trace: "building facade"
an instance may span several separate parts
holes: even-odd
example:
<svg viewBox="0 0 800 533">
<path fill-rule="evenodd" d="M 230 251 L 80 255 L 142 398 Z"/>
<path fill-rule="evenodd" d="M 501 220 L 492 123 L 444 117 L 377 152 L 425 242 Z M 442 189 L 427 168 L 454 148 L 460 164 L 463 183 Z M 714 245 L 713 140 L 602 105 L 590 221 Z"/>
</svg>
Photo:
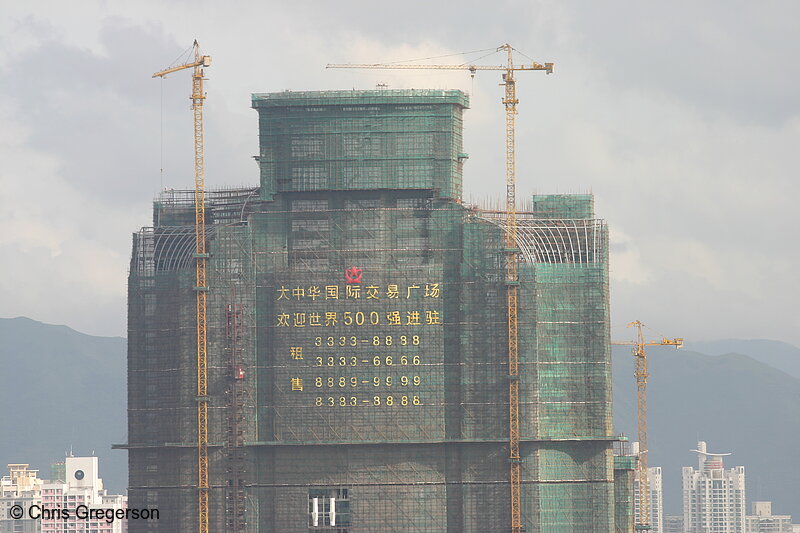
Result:
<svg viewBox="0 0 800 533">
<path fill-rule="evenodd" d="M 510 529 L 508 352 L 504 230 L 505 215 L 462 204 L 462 116 L 468 101 L 461 91 L 387 90 L 257 94 L 252 99 L 260 121 L 260 187 L 207 193 L 209 424 L 211 530 L 274 532 L 503 532 Z M 607 227 L 595 215 L 590 195 L 532 197 L 518 215 L 520 399 L 522 518 L 527 531 L 607 533 L 615 529 L 614 460 L 612 446 L 608 290 Z M 197 433 L 193 191 L 168 191 L 154 205 L 154 225 L 135 234 L 129 282 L 129 493 L 132 507 L 157 507 L 162 512 L 158 524 L 130 524 L 131 531 L 195 531 L 197 527 Z"/>
<path fill-rule="evenodd" d="M 649 503 L 650 510 L 649 517 L 649 522 L 652 533 L 664 533 L 663 508 L 663 495 L 661 467 L 648 467 L 648 481 Z M 638 523 L 640 518 L 639 501 L 639 495 L 640 485 L 638 477 L 636 475 L 634 492 L 635 494 L 635 517 Z"/>
<path fill-rule="evenodd" d="M 772 515 L 772 502 L 766 501 L 752 501 L 752 514 L 746 517 L 746 533 L 793 533 L 793 528 L 791 516 L 787 515 Z"/>
<path fill-rule="evenodd" d="M 683 488 L 684 527 L 685 533 L 745 533 L 745 476 L 744 467 L 740 466 L 726 470 L 722 458 L 730 453 L 708 453 L 705 442 L 699 441 L 697 450 L 693 450 L 698 454 L 698 469 L 687 467 L 682 468 Z"/>
<path fill-rule="evenodd" d="M 38 470 L 29 469 L 29 464 L 8 464 L 9 474 L 0 478 L 0 533 L 35 533 L 39 531 L 37 521 L 30 518 L 30 507 L 41 503 L 41 492 L 44 481 L 38 478 Z M 11 509 L 16 506 L 22 507 L 24 517 L 16 519 L 12 517 Z"/>
<path fill-rule="evenodd" d="M 64 462 L 65 481 L 45 482 L 42 486 L 41 492 L 40 529 L 41 533 L 89 532 L 94 533 L 125 533 L 127 529 L 127 520 L 110 518 L 105 517 L 106 510 L 114 511 L 127 509 L 127 498 L 122 495 L 108 495 L 99 476 L 98 457 L 67 457 Z M 52 512 L 60 509 L 67 513 Z M 93 518 L 92 513 L 98 514 Z"/>
<path fill-rule="evenodd" d="M 615 533 L 631 533 L 635 532 L 634 511 L 634 482 L 638 465 L 638 458 L 631 450 L 630 442 L 622 435 L 619 442 L 614 445 L 614 467 L 615 503 Z"/>
<path fill-rule="evenodd" d="M 664 515 L 664 533 L 684 533 L 684 523 L 682 515 Z"/>
<path fill-rule="evenodd" d="M 54 471 L 65 479 L 43 480 L 37 477 L 38 470 L 30 470 L 27 464 L 9 464 L 10 475 L 4 476 L 0 482 L 0 518 L 0 533 L 72 533 L 77 532 L 100 533 L 124 533 L 128 530 L 126 520 L 108 516 L 109 513 L 127 509 L 127 498 L 122 495 L 109 495 L 103 487 L 102 479 L 98 475 L 98 457 L 67 457 L 64 462 L 55 463 Z M 23 509 L 22 518 L 15 519 L 9 512 L 15 504 Z"/>
<path fill-rule="evenodd" d="M 664 533 L 663 496 L 663 492 L 662 471 L 661 467 L 648 467 L 649 518 L 649 524 L 653 533 Z M 635 519 L 637 524 L 640 523 L 640 500 L 639 496 L 640 486 L 638 472 L 635 481 L 634 489 L 635 499 Z M 632 449 L 634 455 L 639 455 L 639 442 L 633 442 Z"/>
</svg>

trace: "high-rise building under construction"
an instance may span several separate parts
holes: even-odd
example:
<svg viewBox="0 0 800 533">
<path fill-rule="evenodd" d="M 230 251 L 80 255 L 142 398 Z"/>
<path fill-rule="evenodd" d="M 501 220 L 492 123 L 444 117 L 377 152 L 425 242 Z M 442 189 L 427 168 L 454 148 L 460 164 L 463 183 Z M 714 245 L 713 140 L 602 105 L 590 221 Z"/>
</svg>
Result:
<svg viewBox="0 0 800 533">
<path fill-rule="evenodd" d="M 257 93 L 251 102 L 259 115 L 260 187 L 206 193 L 209 452 L 211 531 L 292 532 L 484 532 L 510 530 L 508 341 L 503 214 L 462 204 L 462 116 L 469 100 L 456 89 Z M 522 522 L 527 532 L 613 532 L 622 519 L 616 515 L 610 376 L 607 228 L 595 215 L 590 195 L 551 195 L 532 197 L 518 215 L 519 281 L 519 387 Z M 159 522 L 131 522 L 130 531 L 197 531 L 197 440 L 194 191 L 165 191 L 155 203 L 153 226 L 135 233 L 129 283 L 129 506 L 160 508 Z M 630 475 L 622 488 L 617 481 L 617 499 L 632 492 Z"/>
</svg>

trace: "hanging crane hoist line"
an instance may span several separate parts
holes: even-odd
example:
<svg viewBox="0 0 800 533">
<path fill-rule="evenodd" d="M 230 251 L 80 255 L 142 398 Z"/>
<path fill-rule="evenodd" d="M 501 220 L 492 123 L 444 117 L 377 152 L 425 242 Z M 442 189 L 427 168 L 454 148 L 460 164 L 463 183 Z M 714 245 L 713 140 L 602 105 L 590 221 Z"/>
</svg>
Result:
<svg viewBox="0 0 800 533">
<path fill-rule="evenodd" d="M 683 348 L 684 338 L 670 338 L 663 337 L 657 341 L 645 341 L 642 328 L 646 327 L 642 322 L 637 320 L 628 324 L 628 327 L 635 327 L 637 331 L 637 341 L 611 341 L 612 345 L 631 345 L 635 363 L 635 375 L 637 387 L 637 422 L 639 447 L 637 472 L 639 483 L 639 493 L 638 497 L 639 511 L 639 518 L 635 526 L 635 531 L 648 531 L 652 529 L 650 522 L 650 506 L 648 473 L 649 453 L 647 434 L 647 379 L 649 375 L 647 367 L 647 358 L 644 346 L 674 346 L 678 349 Z"/>
<path fill-rule="evenodd" d="M 506 121 L 505 126 L 506 148 L 505 168 L 506 184 L 506 226 L 505 239 L 507 303 L 508 331 L 508 377 L 509 423 L 509 464 L 511 533 L 522 533 L 521 504 L 521 465 L 519 427 L 519 382 L 518 359 L 518 267 L 520 250 L 517 246 L 516 200 L 515 124 L 516 106 L 519 102 L 516 93 L 515 71 L 541 70 L 549 74 L 553 72 L 554 63 L 537 63 L 514 65 L 512 53 L 515 49 L 508 43 L 498 47 L 495 52 L 505 51 L 507 55 L 506 65 L 446 64 L 442 65 L 398 63 L 390 64 L 330 64 L 325 68 L 427 70 L 465 70 L 470 72 L 473 77 L 478 70 L 497 70 L 503 72 L 503 85 L 505 90 L 502 102 L 505 108 Z"/>
<path fill-rule="evenodd" d="M 197 442 L 198 476 L 197 482 L 198 496 L 198 533 L 209 533 L 209 472 L 208 455 L 207 334 L 206 311 L 207 300 L 206 262 L 208 255 L 206 248 L 203 117 L 203 102 L 206 97 L 203 88 L 204 67 L 211 66 L 211 56 L 202 55 L 196 39 L 192 47 L 194 58 L 186 63 L 157 72 L 152 77 L 162 78 L 171 73 L 192 68 L 192 93 L 191 97 L 194 123 L 195 215 L 195 230 L 196 244 L 194 257 L 196 268 L 196 323 L 197 345 Z"/>
</svg>

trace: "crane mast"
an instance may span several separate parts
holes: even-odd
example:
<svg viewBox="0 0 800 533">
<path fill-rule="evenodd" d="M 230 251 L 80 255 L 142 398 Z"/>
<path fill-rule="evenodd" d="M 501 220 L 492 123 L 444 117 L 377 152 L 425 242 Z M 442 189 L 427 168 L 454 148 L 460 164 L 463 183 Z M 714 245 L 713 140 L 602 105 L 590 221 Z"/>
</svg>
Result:
<svg viewBox="0 0 800 533">
<path fill-rule="evenodd" d="M 506 229 L 505 237 L 506 263 L 508 349 L 509 447 L 511 518 L 511 533 L 522 533 L 521 508 L 521 462 L 519 436 L 519 381 L 518 358 L 518 257 L 516 220 L 515 129 L 515 120 L 517 99 L 511 46 L 507 44 L 500 47 L 506 49 L 508 57 L 508 68 L 503 77 L 505 93 L 502 101 L 505 107 L 506 125 Z"/>
<path fill-rule="evenodd" d="M 637 423 L 639 447 L 639 458 L 638 471 L 639 483 L 640 521 L 636 529 L 643 530 L 650 529 L 650 505 L 648 472 L 649 468 L 649 451 L 647 439 L 647 396 L 646 391 L 648 374 L 647 369 L 647 363 L 641 322 L 636 320 L 633 324 L 637 329 L 637 343 L 633 349 L 635 368 L 634 374 L 636 379 L 637 389 Z"/>
<path fill-rule="evenodd" d="M 548 74 L 552 73 L 554 63 L 534 63 L 515 66 L 513 60 L 513 47 L 509 44 L 503 44 L 496 51 L 505 51 L 507 55 L 506 65 L 476 65 L 472 64 L 452 65 L 406 64 L 328 64 L 326 68 L 333 68 L 423 70 L 467 70 L 474 76 L 477 70 L 496 70 L 503 71 L 504 96 L 502 102 L 505 107 L 505 130 L 506 144 L 505 148 L 506 206 L 505 254 L 506 258 L 505 282 L 507 289 L 508 376 L 509 426 L 509 464 L 511 533 L 523 533 L 521 511 L 521 465 L 519 423 L 518 313 L 518 297 L 519 285 L 518 274 L 519 252 L 517 245 L 515 149 L 515 118 L 517 111 L 516 106 L 519 102 L 516 93 L 515 71 L 542 70 Z"/>
<path fill-rule="evenodd" d="M 207 293 L 206 264 L 208 256 L 206 247 L 203 113 L 203 102 L 205 98 L 203 86 L 204 67 L 210 66 L 212 57 L 200 54 L 199 45 L 195 39 L 193 46 L 194 61 L 157 72 L 152 77 L 162 77 L 180 70 L 192 68 L 192 94 L 195 184 L 195 260 L 196 280 L 195 284 L 196 302 L 197 372 L 197 453 L 198 475 L 197 479 L 198 497 L 198 533 L 209 533 L 209 474 L 208 451 L 208 393 L 207 340 Z"/>
<path fill-rule="evenodd" d="M 634 375 L 636 379 L 637 389 L 637 425 L 639 448 L 637 473 L 639 482 L 639 519 L 635 526 L 636 531 L 646 531 L 652 529 L 650 522 L 650 505 L 648 472 L 649 458 L 649 453 L 647 433 L 647 380 L 649 376 L 645 346 L 674 346 L 678 348 L 682 348 L 684 339 L 680 338 L 669 339 L 664 337 L 658 341 L 645 342 L 643 332 L 643 323 L 637 320 L 628 324 L 628 327 L 635 327 L 637 331 L 637 340 L 632 342 L 611 342 L 615 345 L 632 345 L 632 353 L 634 357 L 635 365 Z"/>
</svg>

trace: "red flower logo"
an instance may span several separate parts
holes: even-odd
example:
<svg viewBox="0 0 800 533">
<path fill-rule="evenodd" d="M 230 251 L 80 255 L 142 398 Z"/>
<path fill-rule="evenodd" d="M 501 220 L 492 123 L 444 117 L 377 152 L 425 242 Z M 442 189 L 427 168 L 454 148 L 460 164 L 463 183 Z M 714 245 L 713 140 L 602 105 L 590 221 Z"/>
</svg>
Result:
<svg viewBox="0 0 800 533">
<path fill-rule="evenodd" d="M 348 284 L 361 283 L 363 274 L 363 269 L 356 267 L 351 267 L 345 271 L 345 279 Z"/>
</svg>

